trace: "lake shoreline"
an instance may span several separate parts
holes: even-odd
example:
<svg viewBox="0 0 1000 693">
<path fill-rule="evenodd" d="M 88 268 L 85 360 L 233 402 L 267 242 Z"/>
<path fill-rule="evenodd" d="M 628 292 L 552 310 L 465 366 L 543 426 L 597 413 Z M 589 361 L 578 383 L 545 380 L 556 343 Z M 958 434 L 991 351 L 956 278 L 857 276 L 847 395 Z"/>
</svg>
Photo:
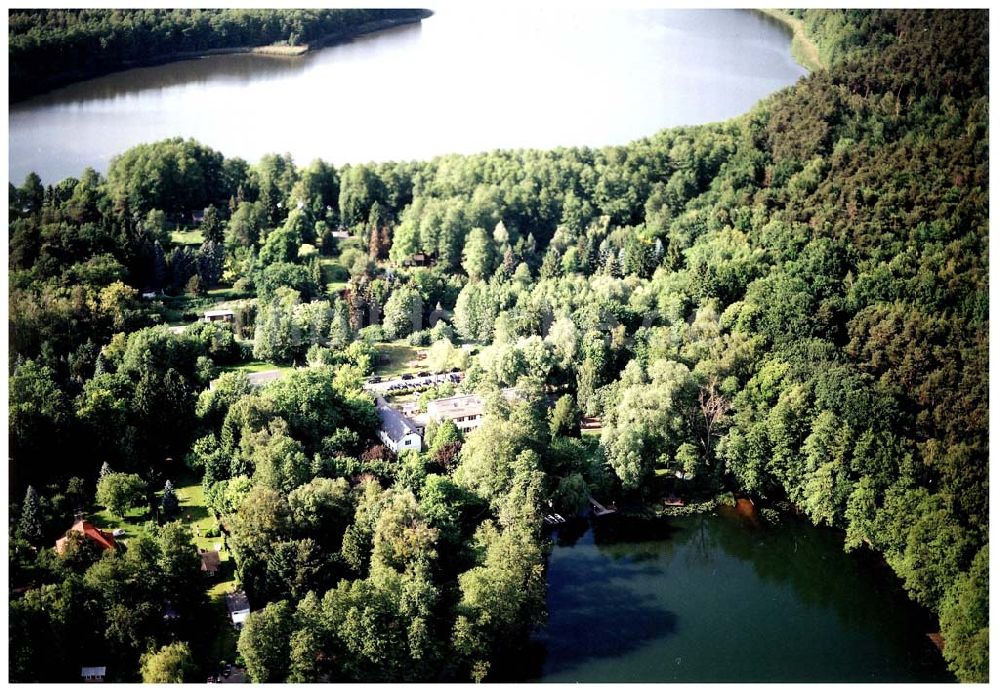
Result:
<svg viewBox="0 0 1000 693">
<path fill-rule="evenodd" d="M 792 56 L 798 64 L 810 72 L 828 68 L 820 58 L 818 46 L 808 35 L 802 21 L 788 14 L 782 10 L 757 8 L 753 10 L 783 25 L 790 31 L 792 36 L 791 47 Z"/>
<path fill-rule="evenodd" d="M 348 42 L 355 38 L 410 24 L 419 23 L 433 15 L 431 10 L 420 10 L 412 16 L 389 18 L 365 23 L 349 29 L 330 33 L 306 44 L 289 46 L 280 44 L 220 47 L 193 51 L 179 51 L 151 56 L 142 60 L 126 61 L 109 69 L 94 69 L 54 74 L 45 82 L 30 91 L 10 95 L 9 103 L 14 104 L 76 83 L 142 67 L 152 67 L 177 62 L 221 55 L 250 54 L 272 57 L 298 57 L 321 48 Z"/>
</svg>

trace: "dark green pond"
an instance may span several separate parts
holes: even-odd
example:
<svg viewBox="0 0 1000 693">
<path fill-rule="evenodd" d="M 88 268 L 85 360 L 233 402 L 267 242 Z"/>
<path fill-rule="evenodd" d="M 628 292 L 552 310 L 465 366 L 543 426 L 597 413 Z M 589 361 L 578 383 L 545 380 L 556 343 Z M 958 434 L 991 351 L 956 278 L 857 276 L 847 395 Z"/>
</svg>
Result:
<svg viewBox="0 0 1000 693">
<path fill-rule="evenodd" d="M 838 534 L 792 518 L 777 527 L 757 524 L 730 512 L 673 519 L 658 523 L 643 523 L 608 517 L 561 530 L 549 561 L 548 626 L 538 634 L 534 670 L 523 678 L 547 682 L 936 682 L 953 680 L 925 634 L 934 628 L 927 615 L 908 600 L 889 570 L 872 553 L 844 554 Z"/>
</svg>

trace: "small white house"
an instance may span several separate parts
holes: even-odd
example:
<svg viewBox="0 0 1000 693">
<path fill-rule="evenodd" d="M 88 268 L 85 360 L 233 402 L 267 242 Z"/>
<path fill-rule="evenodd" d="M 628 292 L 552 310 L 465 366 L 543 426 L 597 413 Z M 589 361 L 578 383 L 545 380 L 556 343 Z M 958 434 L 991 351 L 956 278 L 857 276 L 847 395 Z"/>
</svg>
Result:
<svg viewBox="0 0 1000 693">
<path fill-rule="evenodd" d="M 232 612 L 231 617 L 233 625 L 238 630 L 242 628 L 250 613 L 250 609 L 241 610 Z"/>
<path fill-rule="evenodd" d="M 84 682 L 104 682 L 106 674 L 106 666 L 100 666 L 98 667 L 81 667 L 81 677 Z"/>
<path fill-rule="evenodd" d="M 379 436 L 383 443 L 394 452 L 398 453 L 404 450 L 414 450 L 420 452 L 422 445 L 422 438 L 416 426 L 405 416 L 400 412 L 388 405 L 380 396 L 376 401 L 380 423 Z"/>
<path fill-rule="evenodd" d="M 250 606 L 245 593 L 241 591 L 225 594 L 225 600 L 227 605 L 227 609 L 231 618 L 233 625 L 236 629 L 241 629 L 250 612 Z"/>
<path fill-rule="evenodd" d="M 218 310 L 213 310 L 205 311 L 204 316 L 204 322 L 213 322 L 217 321 L 232 322 L 234 321 L 234 311 L 227 309 L 222 309 Z"/>
</svg>

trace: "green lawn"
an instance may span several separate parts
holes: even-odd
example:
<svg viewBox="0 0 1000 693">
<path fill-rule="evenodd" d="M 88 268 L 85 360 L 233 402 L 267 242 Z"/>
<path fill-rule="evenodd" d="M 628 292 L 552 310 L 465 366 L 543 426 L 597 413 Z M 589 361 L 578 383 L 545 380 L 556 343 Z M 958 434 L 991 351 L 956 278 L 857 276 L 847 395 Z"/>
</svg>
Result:
<svg viewBox="0 0 1000 693">
<path fill-rule="evenodd" d="M 245 295 L 234 291 L 232 287 L 226 286 L 220 286 L 207 291 L 207 299 L 213 301 L 213 306 L 218 308 L 227 307 L 226 302 L 243 299 Z"/>
<path fill-rule="evenodd" d="M 284 372 L 294 371 L 294 367 L 260 360 L 246 362 L 233 366 L 229 366 L 219 369 L 223 372 L 231 372 L 238 371 L 250 373 L 274 370 L 280 370 Z"/>
<path fill-rule="evenodd" d="M 232 627 L 225 602 L 224 597 L 220 595 L 211 597 L 209 607 L 212 613 L 212 621 L 217 624 L 215 633 L 205 657 L 206 662 L 216 663 L 225 661 L 233 662 L 237 653 L 238 632 Z"/>
<path fill-rule="evenodd" d="M 87 519 L 99 528 L 108 531 L 116 529 L 125 529 L 126 535 L 115 541 L 122 541 L 127 545 L 129 540 L 146 533 L 145 525 L 151 518 L 145 510 L 140 509 L 128 511 L 124 519 L 120 519 L 108 510 L 103 508 L 90 512 Z"/>
<path fill-rule="evenodd" d="M 206 531 L 217 526 L 217 522 L 205 503 L 204 490 L 199 480 L 193 474 L 179 480 L 175 487 L 180 505 L 179 518 L 191 528 L 197 549 L 216 550 L 216 545 L 223 545 L 219 552 L 221 562 L 219 571 L 212 578 L 206 578 L 207 589 L 215 632 L 206 661 L 210 662 L 233 661 L 236 655 L 237 633 L 231 625 L 223 596 L 236 589 L 235 564 L 230 552 L 224 548 L 224 541 L 222 537 L 205 537 Z"/>
<path fill-rule="evenodd" d="M 408 344 L 403 340 L 398 340 L 394 342 L 383 342 L 374 344 L 379 354 L 376 364 L 376 374 L 385 377 L 397 376 L 406 373 L 415 373 L 426 369 L 426 362 L 417 359 L 417 352 L 423 350 Z"/>
<path fill-rule="evenodd" d="M 203 296 L 184 294 L 177 296 L 163 296 L 158 299 L 164 306 L 164 317 L 167 325 L 187 325 L 203 317 L 205 311 L 215 309 L 231 308 L 234 301 L 246 299 L 243 295 L 236 292 L 229 286 L 221 286 L 210 290 Z"/>
<path fill-rule="evenodd" d="M 195 545 L 200 549 L 215 550 L 215 545 L 224 543 L 221 537 L 212 538 L 205 536 L 207 530 L 216 526 L 217 522 L 205 504 L 204 492 L 199 480 L 192 475 L 175 482 L 175 488 L 181 508 L 176 519 L 183 521 L 192 530 Z M 145 524 L 152 518 L 144 509 L 134 509 L 126 513 L 123 521 L 104 508 L 90 512 L 89 519 L 97 526 L 108 531 L 121 528 L 126 530 L 125 542 L 146 532 Z M 225 562 L 230 558 L 228 553 L 224 548 L 220 553 L 220 558 Z M 157 499 L 162 498 L 162 491 L 157 493 Z M 221 574 L 226 575 L 225 563 Z M 232 568 L 230 564 L 229 575 L 231 580 Z"/>
<path fill-rule="evenodd" d="M 200 229 L 190 229 L 185 231 L 176 230 L 171 233 L 171 239 L 173 243 L 184 245 L 195 245 L 199 246 L 204 242 L 204 238 Z"/>
<path fill-rule="evenodd" d="M 337 262 L 335 258 L 320 258 L 320 265 L 322 276 L 322 280 L 326 287 L 327 294 L 341 291 L 347 286 L 348 280 L 348 270 Z"/>
</svg>

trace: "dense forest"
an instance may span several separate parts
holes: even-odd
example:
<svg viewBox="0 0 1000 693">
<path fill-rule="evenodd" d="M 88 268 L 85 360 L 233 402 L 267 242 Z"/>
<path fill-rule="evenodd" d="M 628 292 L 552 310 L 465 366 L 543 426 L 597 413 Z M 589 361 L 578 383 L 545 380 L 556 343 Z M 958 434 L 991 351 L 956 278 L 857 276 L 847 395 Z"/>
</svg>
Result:
<svg viewBox="0 0 1000 693">
<path fill-rule="evenodd" d="M 11 9 L 8 16 L 9 90 L 11 99 L 16 100 L 74 81 L 138 65 L 167 60 L 182 54 L 192 55 L 212 50 L 283 43 L 289 45 L 307 44 L 332 38 L 347 39 L 368 24 L 414 20 L 425 15 L 426 11 L 393 9 L 307 9 L 285 10 L 263 9 L 91 9 Z"/>
<path fill-rule="evenodd" d="M 684 495 L 709 499 L 724 491 L 747 494 L 761 507 L 786 508 L 843 531 L 845 551 L 877 551 L 915 601 L 938 617 L 947 663 L 962 681 L 988 679 L 988 24 L 986 11 L 810 10 L 798 12 L 828 65 L 727 123 L 666 130 L 622 147 L 503 151 L 409 163 L 302 167 L 277 154 L 251 164 L 181 138 L 139 146 L 112 160 L 106 178 L 92 171 L 47 186 L 34 174 L 9 191 L 11 526 L 10 664 L 12 681 L 71 680 L 100 651 L 115 680 L 192 681 L 215 666 L 193 538 L 179 516 L 171 480 L 196 474 L 254 609 L 237 641 L 240 660 L 254 681 L 488 681 L 501 679 L 545 614 L 545 507 L 575 514 L 593 492 L 641 505 L 662 493 L 659 470 L 679 471 Z M 449 423 L 426 431 L 424 452 L 395 454 L 379 443 L 374 404 L 362 386 L 387 339 L 429 348 L 433 360 L 449 365 L 464 345 L 476 347 L 461 388 L 487 398 L 489 417 L 466 437 Z M 130 508 L 145 509 L 150 521 L 124 551 L 97 552 L 83 540 L 54 552 L 76 509 L 97 507 L 123 518 Z M 236 321 L 169 329 L 175 305 L 219 289 L 237 300 Z M 258 389 L 234 365 L 254 360 L 301 367 Z M 173 232 L 204 208 L 198 245 L 183 244 Z M 598 446 L 579 437 L 581 415 L 598 417 L 604 426 Z M 515 386 L 513 402 L 497 393 Z"/>
</svg>

